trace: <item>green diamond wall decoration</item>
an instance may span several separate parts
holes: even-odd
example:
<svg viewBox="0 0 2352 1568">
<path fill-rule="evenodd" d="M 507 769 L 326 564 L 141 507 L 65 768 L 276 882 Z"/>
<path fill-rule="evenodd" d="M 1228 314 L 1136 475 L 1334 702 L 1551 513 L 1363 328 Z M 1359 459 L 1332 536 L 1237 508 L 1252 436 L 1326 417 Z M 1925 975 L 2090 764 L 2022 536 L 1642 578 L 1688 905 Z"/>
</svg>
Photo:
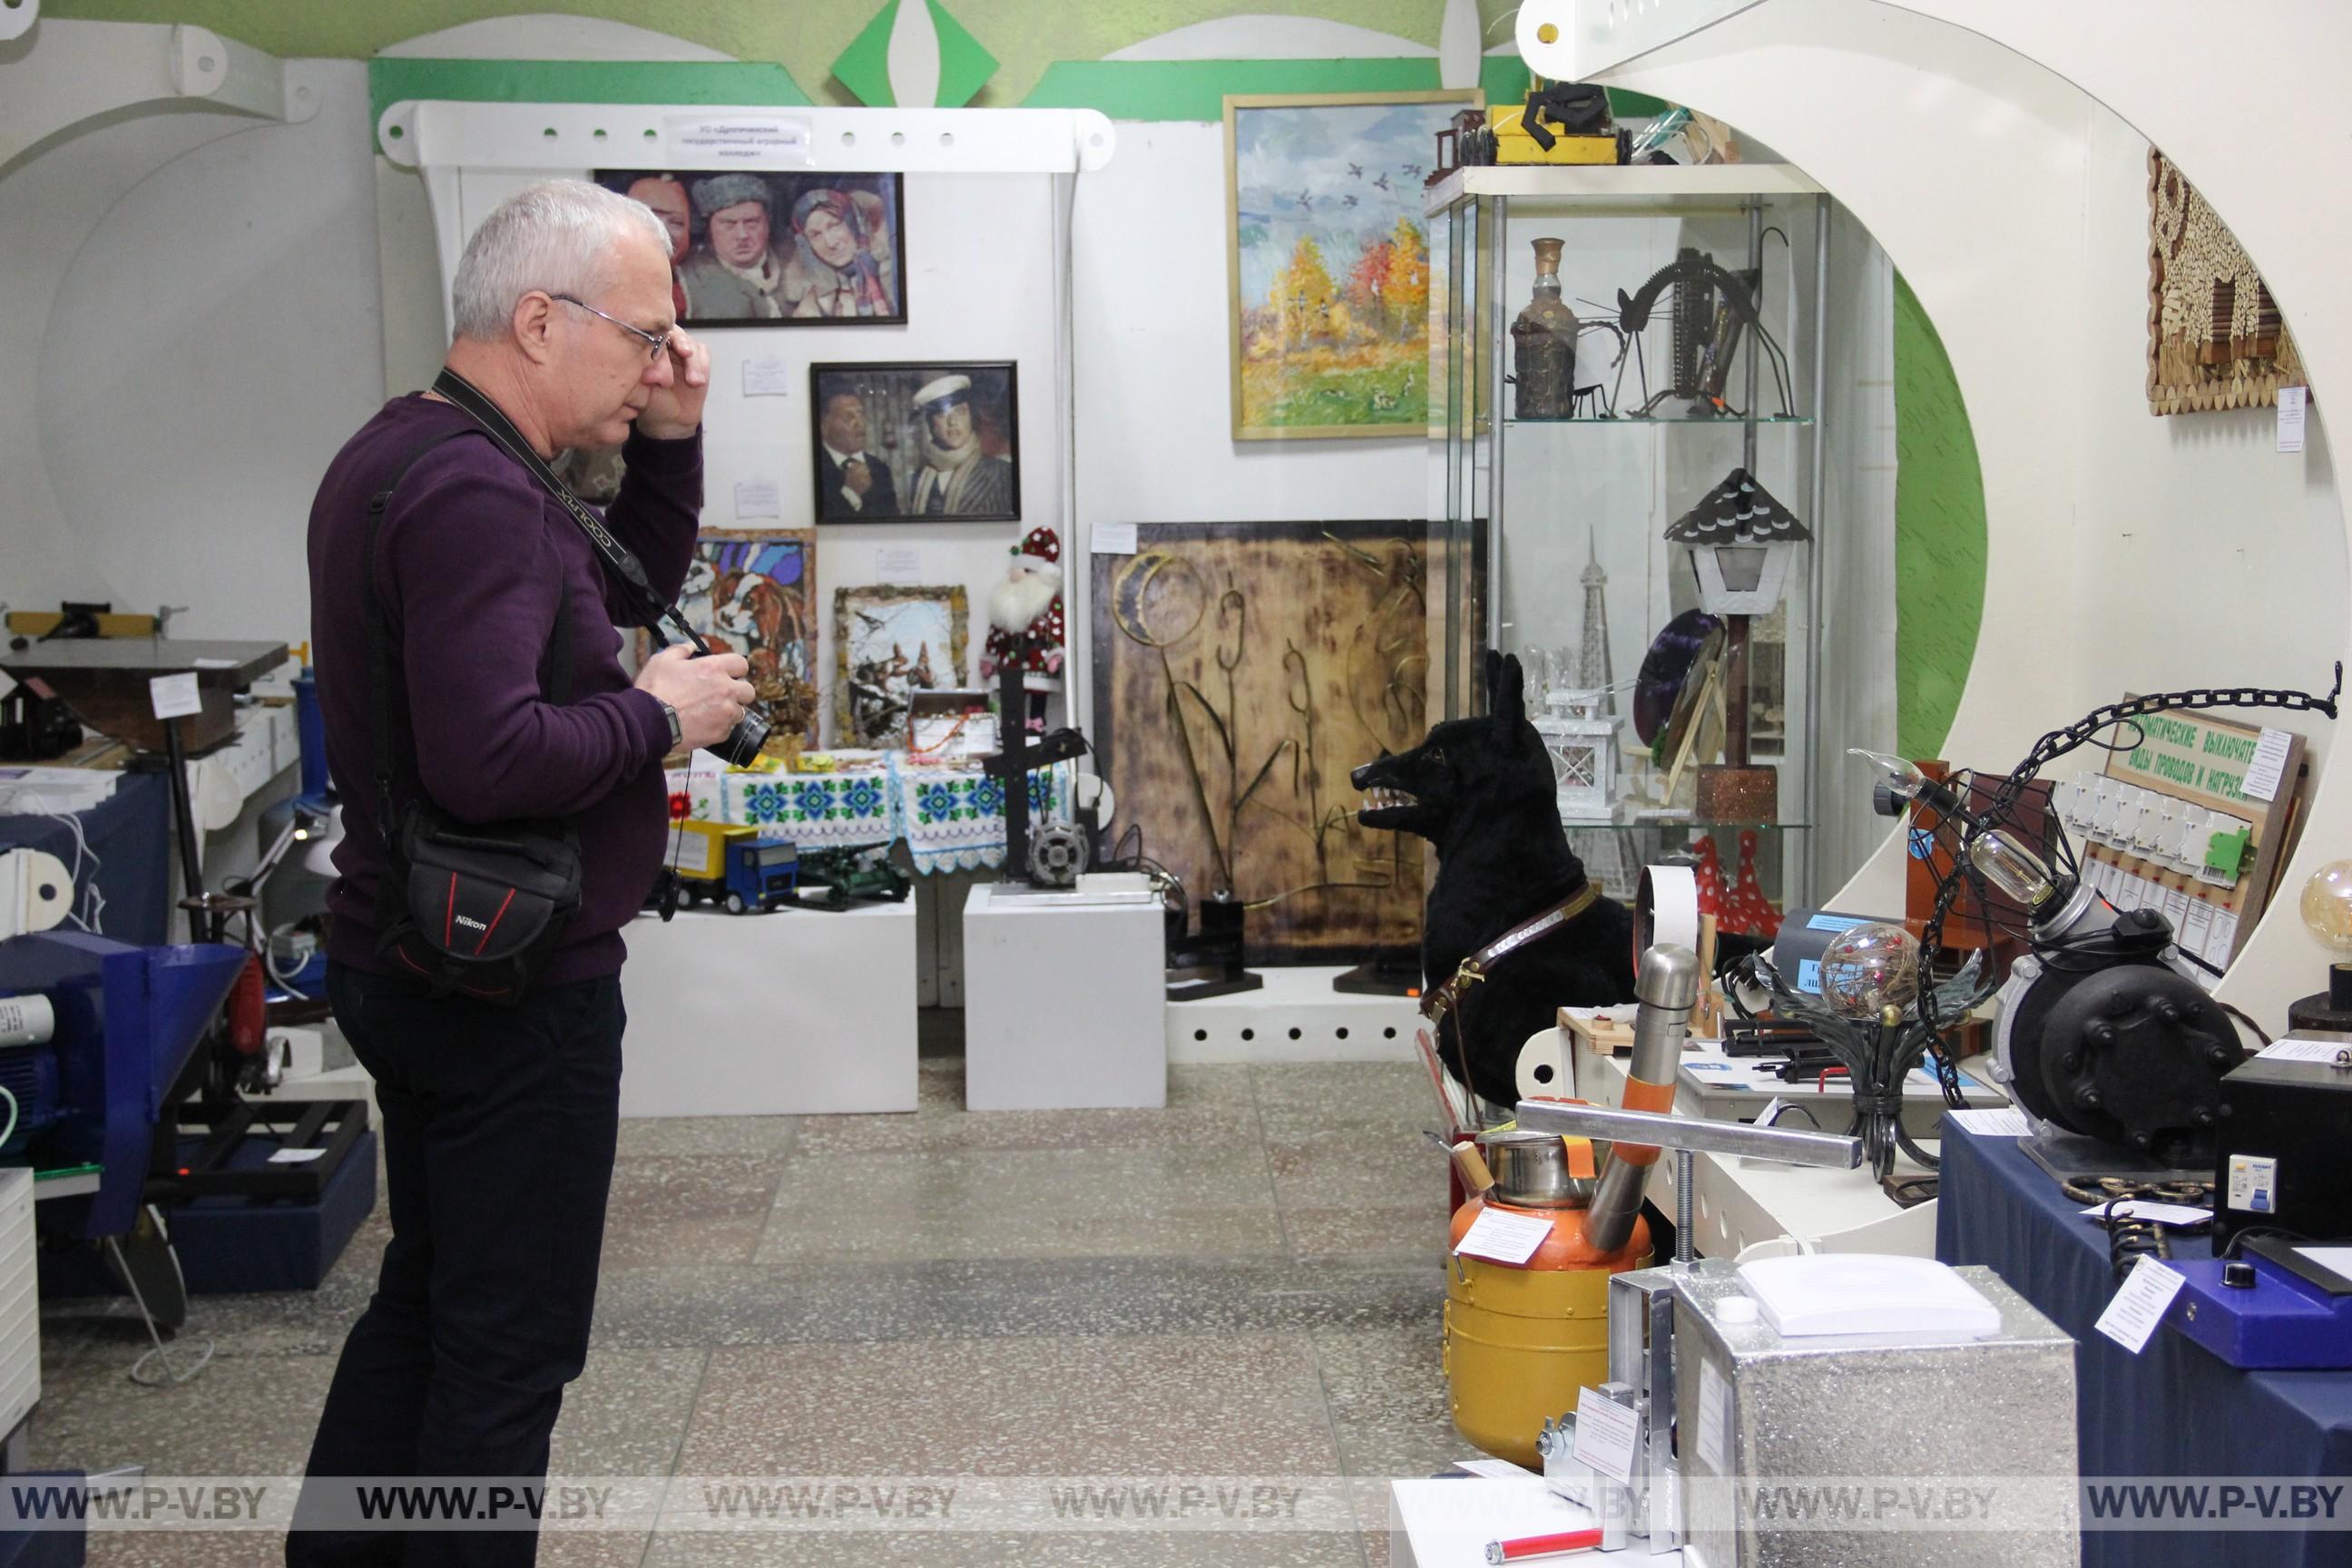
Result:
<svg viewBox="0 0 2352 1568">
<path fill-rule="evenodd" d="M 999 62 L 938 0 L 925 0 L 938 37 L 940 53 L 939 107 L 961 107 L 968 104 L 996 69 Z M 887 0 L 876 16 L 833 63 L 833 75 L 862 102 L 870 107 L 896 106 L 887 70 L 888 44 L 901 0 Z"/>
</svg>

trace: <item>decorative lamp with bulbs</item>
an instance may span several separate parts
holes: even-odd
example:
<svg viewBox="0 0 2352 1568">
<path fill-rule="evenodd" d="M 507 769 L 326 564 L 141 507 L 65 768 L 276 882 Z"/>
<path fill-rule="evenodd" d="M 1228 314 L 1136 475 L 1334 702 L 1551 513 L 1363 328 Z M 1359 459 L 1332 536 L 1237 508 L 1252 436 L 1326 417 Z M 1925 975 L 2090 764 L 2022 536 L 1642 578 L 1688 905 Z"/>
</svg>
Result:
<svg viewBox="0 0 2352 1568">
<path fill-rule="evenodd" d="M 2299 910 L 2307 928 L 2331 956 L 2326 990 L 2298 999 L 2289 1009 L 2288 1030 L 2352 1031 L 2352 859 L 2339 859 L 2322 866 L 2307 880 L 2301 894 Z"/>
</svg>

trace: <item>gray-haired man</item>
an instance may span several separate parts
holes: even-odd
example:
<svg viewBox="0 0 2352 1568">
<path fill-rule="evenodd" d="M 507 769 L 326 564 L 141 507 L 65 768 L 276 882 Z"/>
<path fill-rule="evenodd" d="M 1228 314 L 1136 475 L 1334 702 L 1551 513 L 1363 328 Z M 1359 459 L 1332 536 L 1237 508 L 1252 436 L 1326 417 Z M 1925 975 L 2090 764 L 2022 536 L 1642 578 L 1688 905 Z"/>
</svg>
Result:
<svg viewBox="0 0 2352 1568">
<path fill-rule="evenodd" d="M 675 747 L 714 744 L 751 699 L 742 658 L 657 653 L 633 679 L 619 666 L 612 624 L 624 614 L 588 533 L 523 456 L 625 442 L 625 479 L 604 521 L 664 597 L 676 595 L 692 552 L 701 498 L 699 432 L 709 354 L 674 323 L 667 231 L 644 205 L 573 180 L 530 186 L 488 214 L 467 247 L 453 282 L 457 332 L 437 392 L 394 399 L 344 446 L 323 478 L 309 526 L 313 637 L 329 767 L 341 784 L 346 829 L 331 892 L 328 992 L 336 1019 L 377 1087 L 392 1230 L 373 1300 L 345 1342 L 310 1458 L 289 1564 L 530 1564 L 535 1511 L 500 1531 L 403 1533 L 355 1517 L 355 1489 L 334 1478 L 478 1479 L 482 1495 L 526 1492 L 544 1474 L 563 1388 L 583 1367 L 617 1131 L 625 925 L 657 874 L 667 825 L 661 759 Z M 384 934 L 416 899 L 394 869 L 394 822 L 422 799 L 460 824 L 560 821 L 579 846 L 579 905 L 526 988 L 491 1002 L 421 984 Z M 383 615 L 381 666 L 371 626 L 371 594 Z M 378 679 L 394 700 L 379 731 Z"/>
</svg>

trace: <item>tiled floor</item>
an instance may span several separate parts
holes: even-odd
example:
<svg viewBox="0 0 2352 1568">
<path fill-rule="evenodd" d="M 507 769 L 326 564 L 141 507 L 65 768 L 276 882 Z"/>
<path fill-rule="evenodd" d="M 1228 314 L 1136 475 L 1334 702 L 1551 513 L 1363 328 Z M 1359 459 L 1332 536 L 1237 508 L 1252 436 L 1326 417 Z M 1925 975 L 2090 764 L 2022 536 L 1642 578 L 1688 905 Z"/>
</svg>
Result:
<svg viewBox="0 0 2352 1568">
<path fill-rule="evenodd" d="M 1178 1067 L 1166 1111 L 966 1114 L 958 1058 L 927 1059 L 915 1115 L 626 1122 L 614 1184 L 593 1354 L 556 1432 L 555 1468 L 576 1475 L 1383 1477 L 1428 1474 L 1467 1454 L 1445 1415 L 1439 1365 L 1444 1167 L 1419 1129 L 1434 1119 L 1417 1066 Z M 191 1332 L 217 1342 L 213 1365 L 187 1385 L 149 1390 L 127 1381 L 144 1334 L 121 1307 L 53 1303 L 44 1312 L 45 1394 L 31 1428 L 37 1464 L 98 1468 L 142 1463 L 160 1475 L 288 1474 L 299 1469 L 343 1331 L 364 1306 L 384 1233 L 379 1212 L 316 1294 L 200 1299 Z M 1384 1516 L 1375 1501 L 1354 1531 L 1123 1531 L 1097 1534 L 945 1531 L 549 1536 L 540 1561 L 570 1568 L 788 1563 L 1385 1565 Z M 121 1534 L 93 1541 L 92 1564 L 254 1565 L 280 1562 L 274 1539 Z"/>
</svg>

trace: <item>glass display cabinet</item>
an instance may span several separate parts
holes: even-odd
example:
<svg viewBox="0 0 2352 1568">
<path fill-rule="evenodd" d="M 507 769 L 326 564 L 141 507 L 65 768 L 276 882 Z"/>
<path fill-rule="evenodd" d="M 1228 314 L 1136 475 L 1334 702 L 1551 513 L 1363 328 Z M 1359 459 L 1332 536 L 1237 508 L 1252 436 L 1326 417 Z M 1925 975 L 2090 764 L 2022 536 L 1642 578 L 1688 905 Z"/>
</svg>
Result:
<svg viewBox="0 0 2352 1568">
<path fill-rule="evenodd" d="M 1431 186 L 1433 437 L 1444 435 L 1443 506 L 1433 524 L 1433 586 L 1444 616 L 1443 710 L 1450 718 L 1483 710 L 1482 651 L 1517 653 L 1528 667 L 1528 705 L 1555 763 L 1562 818 L 1593 877 L 1624 894 L 1644 863 L 1684 858 L 1720 873 L 1726 930 L 1769 929 L 1759 900 L 1780 910 L 1810 901 L 1806 831 L 1814 820 L 1821 573 L 1812 531 L 1822 512 L 1822 386 L 1829 200 L 1786 163 L 1686 166 L 1458 168 Z"/>
</svg>

